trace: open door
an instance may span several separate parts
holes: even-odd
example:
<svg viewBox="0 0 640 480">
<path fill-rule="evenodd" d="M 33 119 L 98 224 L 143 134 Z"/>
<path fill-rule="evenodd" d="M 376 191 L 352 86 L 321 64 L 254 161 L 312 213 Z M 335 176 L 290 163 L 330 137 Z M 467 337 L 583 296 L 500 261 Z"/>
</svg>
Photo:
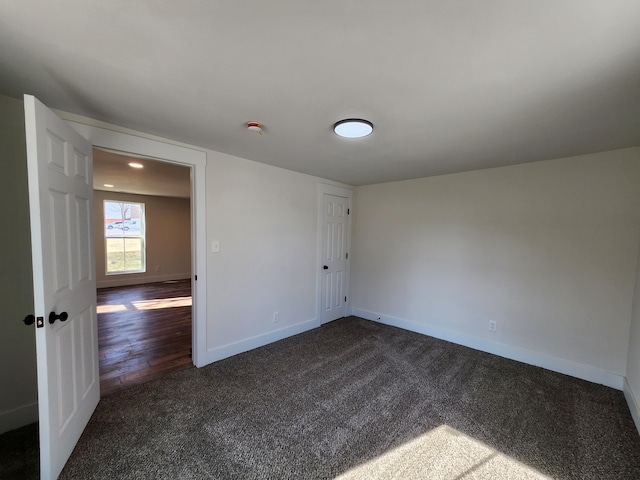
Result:
<svg viewBox="0 0 640 480">
<path fill-rule="evenodd" d="M 34 97 L 24 95 L 25 115 L 35 309 L 40 442 L 41 479 L 57 479 L 99 401 L 99 377 L 97 350 L 96 283 L 95 278 L 92 216 L 93 208 L 92 163 L 92 147 L 88 142 Z"/>
</svg>

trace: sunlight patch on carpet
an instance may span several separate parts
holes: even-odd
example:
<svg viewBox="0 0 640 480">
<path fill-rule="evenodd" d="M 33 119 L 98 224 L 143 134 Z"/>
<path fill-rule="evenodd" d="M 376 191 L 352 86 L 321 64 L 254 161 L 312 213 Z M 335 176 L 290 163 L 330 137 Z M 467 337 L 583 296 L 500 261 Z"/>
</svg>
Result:
<svg viewBox="0 0 640 480">
<path fill-rule="evenodd" d="M 431 479 L 454 480 L 471 479 L 546 480 L 550 478 L 527 466 L 466 435 L 447 425 L 442 425 L 374 459 L 349 470 L 335 479 L 337 480 L 374 479 Z"/>
</svg>

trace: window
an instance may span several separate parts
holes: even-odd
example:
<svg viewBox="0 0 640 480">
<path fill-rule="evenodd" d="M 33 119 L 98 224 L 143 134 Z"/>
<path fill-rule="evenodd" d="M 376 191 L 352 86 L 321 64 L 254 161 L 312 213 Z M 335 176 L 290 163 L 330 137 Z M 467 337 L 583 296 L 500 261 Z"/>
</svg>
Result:
<svg viewBox="0 0 640 480">
<path fill-rule="evenodd" d="M 142 273 L 146 271 L 145 258 L 144 203 L 124 202 L 105 200 L 104 206 L 106 274 Z"/>
</svg>

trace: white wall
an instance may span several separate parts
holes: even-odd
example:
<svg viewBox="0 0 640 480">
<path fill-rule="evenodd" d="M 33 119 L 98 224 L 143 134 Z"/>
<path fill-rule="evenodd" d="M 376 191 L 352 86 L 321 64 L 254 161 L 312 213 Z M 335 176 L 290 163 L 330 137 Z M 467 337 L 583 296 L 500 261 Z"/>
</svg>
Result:
<svg viewBox="0 0 640 480">
<path fill-rule="evenodd" d="M 636 280 L 636 288 L 634 298 L 632 314 L 632 319 L 629 340 L 626 380 L 624 387 L 624 391 L 628 404 L 637 427 L 640 433 L 640 255 L 638 261 Z"/>
<path fill-rule="evenodd" d="M 0 292 L 1 298 L 0 331 L 0 433 L 38 421 L 37 402 L 37 387 L 34 326 L 26 326 L 22 321 L 25 316 L 33 313 L 32 276 L 25 136 L 24 123 L 24 109 L 22 101 L 0 96 L 0 202 L 2 209 L 0 236 Z"/>
<path fill-rule="evenodd" d="M 416 180 L 358 187 L 355 193 L 351 300 L 354 313 L 488 351 L 619 388 L 625 374 L 640 231 L 640 148 L 636 148 L 576 157 Z M 498 332 L 488 330 L 489 320 L 498 321 Z"/>
<path fill-rule="evenodd" d="M 208 314 L 207 347 L 211 359 L 217 359 L 317 326 L 316 304 L 317 252 L 317 178 L 212 151 L 207 151 L 207 234 L 209 249 L 207 262 L 208 280 Z M 220 253 L 211 253 L 210 243 L 214 240 L 220 240 Z M 279 323 L 273 323 L 272 314 L 279 311 Z"/>
<path fill-rule="evenodd" d="M 196 275 L 207 279 L 196 283 L 198 305 L 206 297 L 206 309 L 198 307 L 196 326 L 196 363 L 200 366 L 286 337 L 319 326 L 316 312 L 317 246 L 317 192 L 319 183 L 345 187 L 341 184 L 231 156 L 205 149 L 206 158 L 206 184 L 196 189 L 194 204 L 198 217 L 197 226 L 206 225 L 206 247 L 196 255 Z M 175 161 L 192 151 L 204 152 L 196 147 L 63 112 L 57 113 L 97 146 Z M 212 240 L 220 241 L 221 250 L 218 254 L 211 251 Z M 279 311 L 279 323 L 273 323 L 272 317 L 274 311 Z M 197 173 L 194 180 L 198 186 L 204 179 Z M 199 320 L 202 312 L 207 312 L 203 322 Z M 196 235 L 196 244 L 200 244 L 200 235 Z M 197 172 L 205 171 L 201 166 Z"/>
<path fill-rule="evenodd" d="M 94 231 L 96 258 L 96 279 L 98 288 L 191 278 L 191 222 L 190 199 L 143 195 L 137 195 L 95 190 L 94 195 Z M 103 218 L 104 200 L 115 200 L 145 203 L 146 251 L 146 272 L 115 275 L 106 275 L 104 225 Z"/>
</svg>

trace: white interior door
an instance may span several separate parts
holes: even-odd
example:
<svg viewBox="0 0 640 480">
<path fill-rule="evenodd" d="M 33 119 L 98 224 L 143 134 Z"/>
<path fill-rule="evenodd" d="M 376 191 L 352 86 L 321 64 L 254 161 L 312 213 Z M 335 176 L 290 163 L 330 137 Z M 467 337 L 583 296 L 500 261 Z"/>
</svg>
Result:
<svg viewBox="0 0 640 480">
<path fill-rule="evenodd" d="M 25 122 L 26 130 L 35 313 L 37 319 L 36 338 L 40 442 L 41 479 L 55 479 L 59 475 L 99 401 L 99 373 L 97 345 L 96 286 L 95 280 L 92 214 L 93 197 L 91 145 L 34 97 L 25 95 Z"/>
<path fill-rule="evenodd" d="M 332 195 L 324 193 L 323 197 L 322 256 L 322 286 L 321 291 L 322 323 L 324 323 L 344 317 L 346 313 L 346 299 L 347 263 L 348 259 L 347 246 L 348 219 L 349 199 L 344 197 Z"/>
</svg>

